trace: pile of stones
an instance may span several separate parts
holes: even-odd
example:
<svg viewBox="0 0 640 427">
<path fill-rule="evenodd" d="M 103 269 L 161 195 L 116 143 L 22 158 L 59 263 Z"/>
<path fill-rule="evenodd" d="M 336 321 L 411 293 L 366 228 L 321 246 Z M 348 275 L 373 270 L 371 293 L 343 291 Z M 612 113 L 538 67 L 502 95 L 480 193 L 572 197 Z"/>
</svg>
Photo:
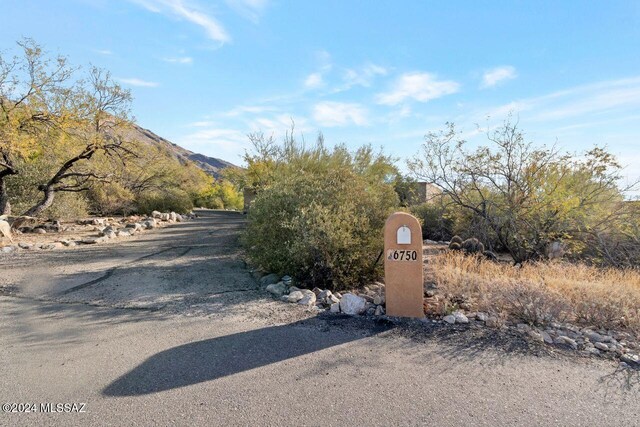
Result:
<svg viewBox="0 0 640 427">
<path fill-rule="evenodd" d="M 384 284 L 378 283 L 364 287 L 360 290 L 344 293 L 336 292 L 326 289 L 315 288 L 312 290 L 299 288 L 292 285 L 292 279 L 288 276 L 280 277 L 274 274 L 270 274 L 260 278 L 260 283 L 270 294 L 284 302 L 302 305 L 317 311 L 325 311 L 333 313 L 342 313 L 350 315 L 371 315 L 380 316 L 385 314 Z"/>
<path fill-rule="evenodd" d="M 516 323 L 501 319 L 488 313 L 480 312 L 463 313 L 460 309 L 442 317 L 441 320 L 430 320 L 434 322 L 440 322 L 451 325 L 460 324 L 469 324 L 515 331 L 527 336 L 534 341 L 577 351 L 586 356 L 594 356 L 611 359 L 618 359 L 622 367 L 640 368 L 640 344 L 635 336 L 628 332 L 593 328 L 581 328 L 568 323 L 551 323 L 548 327 L 542 328 L 536 327 L 523 323 Z"/>
<path fill-rule="evenodd" d="M 127 238 L 142 232 L 172 223 L 185 221 L 197 217 L 193 212 L 186 215 L 181 215 L 174 212 L 164 213 L 155 211 L 149 216 L 131 216 L 117 220 L 113 218 L 94 218 L 77 220 L 74 225 L 63 226 L 59 221 L 50 221 L 43 223 L 38 223 L 36 218 L 18 218 L 13 222 L 20 221 L 18 226 L 13 230 L 14 234 L 32 233 L 43 234 L 58 232 L 86 231 L 86 227 L 91 227 L 91 230 L 97 232 L 97 236 L 93 236 L 80 239 L 61 239 L 54 242 L 36 243 L 21 242 L 16 245 L 11 245 L 0 247 L 0 253 L 10 253 L 19 249 L 24 250 L 32 250 L 36 249 L 51 250 L 65 246 L 69 247 L 102 243 L 115 238 Z"/>
</svg>

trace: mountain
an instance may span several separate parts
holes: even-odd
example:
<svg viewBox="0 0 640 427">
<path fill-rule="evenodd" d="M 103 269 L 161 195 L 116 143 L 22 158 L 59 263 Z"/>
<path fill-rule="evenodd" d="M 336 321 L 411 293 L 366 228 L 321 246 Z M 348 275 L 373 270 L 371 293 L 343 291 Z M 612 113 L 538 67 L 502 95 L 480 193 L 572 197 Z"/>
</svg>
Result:
<svg viewBox="0 0 640 427">
<path fill-rule="evenodd" d="M 221 159 L 208 156 L 190 151 L 166 139 L 159 136 L 147 129 L 134 125 L 132 129 L 127 132 L 127 138 L 133 139 L 143 143 L 162 147 L 168 151 L 170 155 L 184 163 L 188 160 L 193 162 L 200 168 L 207 173 L 219 179 L 222 170 L 226 168 L 236 168 L 237 166 L 231 163 Z"/>
</svg>

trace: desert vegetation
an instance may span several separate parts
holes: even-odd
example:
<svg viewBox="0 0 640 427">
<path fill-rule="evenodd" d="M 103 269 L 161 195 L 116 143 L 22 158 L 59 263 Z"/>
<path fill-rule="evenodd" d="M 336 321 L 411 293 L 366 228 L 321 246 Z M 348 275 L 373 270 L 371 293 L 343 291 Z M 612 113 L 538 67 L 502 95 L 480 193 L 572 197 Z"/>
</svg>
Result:
<svg viewBox="0 0 640 427">
<path fill-rule="evenodd" d="M 267 271 L 281 274 L 290 274 L 296 281 L 310 287 L 342 288 L 362 285 L 378 278 L 382 272 L 378 257 L 382 250 L 382 231 L 386 218 L 398 205 L 398 197 L 394 190 L 394 181 L 399 174 L 391 159 L 367 146 L 351 151 L 340 145 L 330 149 L 325 146 L 321 135 L 315 143 L 307 146 L 296 141 L 292 131 L 281 144 L 260 134 L 252 135 L 254 150 L 246 155 L 248 166 L 241 180 L 259 191 L 248 216 L 248 226 L 244 236 L 244 242 L 253 261 Z"/>
<path fill-rule="evenodd" d="M 633 269 L 605 268 L 563 261 L 526 263 L 517 269 L 509 264 L 488 261 L 481 257 L 467 256 L 459 252 L 452 251 L 435 256 L 431 261 L 433 279 L 444 297 L 438 314 L 445 314 L 463 306 L 472 311 L 481 311 L 494 314 L 504 319 L 536 325 L 547 325 L 553 322 L 569 322 L 583 326 L 608 329 L 629 329 L 640 335 L 640 272 Z"/>
<path fill-rule="evenodd" d="M 161 146 L 154 146 L 137 140 L 130 109 L 132 94 L 114 80 L 108 71 L 94 67 L 84 69 L 71 65 L 67 57 L 50 55 L 31 39 L 18 42 L 21 53 L 14 57 L 4 54 L 0 55 L 0 214 L 34 216 L 62 219 L 83 216 L 90 212 L 106 215 L 137 213 L 149 213 L 154 210 L 188 212 L 194 205 L 219 208 L 239 208 L 242 204 L 238 190 L 227 181 L 215 180 L 190 162 L 178 159 Z"/>
</svg>

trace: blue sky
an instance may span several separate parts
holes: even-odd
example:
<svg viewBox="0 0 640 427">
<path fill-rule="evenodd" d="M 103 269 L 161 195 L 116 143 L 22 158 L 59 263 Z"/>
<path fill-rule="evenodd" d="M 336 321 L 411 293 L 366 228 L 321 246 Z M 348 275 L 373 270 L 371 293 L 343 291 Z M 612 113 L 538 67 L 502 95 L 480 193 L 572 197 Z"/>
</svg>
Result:
<svg viewBox="0 0 640 427">
<path fill-rule="evenodd" d="M 427 131 L 441 129 L 446 121 L 453 121 L 475 145 L 485 141 L 476 128 L 497 125 L 512 110 L 529 139 L 541 144 L 556 144 L 573 152 L 598 144 L 608 146 L 626 166 L 629 180 L 640 175 L 640 1 L 437 1 L 173 0 L 1 0 L 0 49 L 11 52 L 20 36 L 32 37 L 51 52 L 66 54 L 76 65 L 94 64 L 108 69 L 135 95 L 133 110 L 139 124 L 187 148 L 239 164 L 248 142 L 247 133 L 260 130 L 278 137 L 295 121 L 297 131 L 310 140 L 321 130 L 328 144 L 345 143 L 352 148 L 368 142 L 404 159 L 416 153 Z"/>
</svg>

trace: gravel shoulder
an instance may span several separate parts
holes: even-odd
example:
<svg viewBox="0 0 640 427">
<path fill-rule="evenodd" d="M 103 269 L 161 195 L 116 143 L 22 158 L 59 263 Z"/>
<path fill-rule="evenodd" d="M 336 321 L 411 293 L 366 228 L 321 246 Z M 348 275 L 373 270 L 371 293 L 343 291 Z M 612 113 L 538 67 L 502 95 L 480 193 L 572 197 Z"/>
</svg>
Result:
<svg viewBox="0 0 640 427">
<path fill-rule="evenodd" d="M 640 408 L 637 404 L 640 381 L 637 371 L 620 371 L 610 362 L 550 353 L 518 338 L 494 330 L 325 314 L 316 316 L 299 306 L 275 301 L 259 287 L 245 267 L 236 241 L 244 218 L 231 212 L 203 212 L 199 219 L 146 233 L 123 243 L 41 252 L 9 254 L 0 258 L 0 285 L 4 289 L 0 302 L 0 402 L 86 402 L 86 414 L 0 414 L 0 425 L 419 425 L 632 425 L 640 425 Z"/>
</svg>

